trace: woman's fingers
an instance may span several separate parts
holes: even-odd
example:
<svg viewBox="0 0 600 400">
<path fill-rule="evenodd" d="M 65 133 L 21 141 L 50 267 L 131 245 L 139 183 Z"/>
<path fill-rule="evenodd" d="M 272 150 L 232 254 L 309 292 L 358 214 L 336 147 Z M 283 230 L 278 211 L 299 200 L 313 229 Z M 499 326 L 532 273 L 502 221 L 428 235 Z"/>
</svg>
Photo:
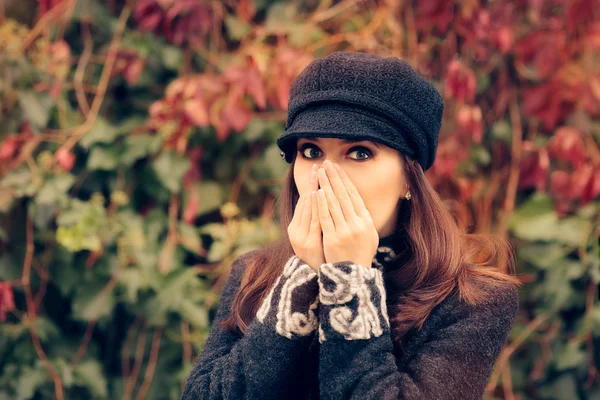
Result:
<svg viewBox="0 0 600 400">
<path fill-rule="evenodd" d="M 345 186 L 354 208 L 356 215 L 362 217 L 366 216 L 370 216 L 370 214 L 364 203 L 364 202 L 358 191 L 344 170 L 339 167 L 339 165 L 335 165 L 338 172 L 341 180 Z"/>
<path fill-rule="evenodd" d="M 336 230 L 344 230 L 346 225 L 346 220 L 342 211 L 340 204 L 327 176 L 325 169 L 319 169 L 319 181 L 321 188 L 325 195 L 327 201 L 328 207 L 329 212 Z"/>
<path fill-rule="evenodd" d="M 311 193 L 311 208 L 312 208 L 310 224 L 309 233 L 310 236 L 314 235 L 318 235 L 320 239 L 322 233 L 320 224 L 319 219 L 318 207 L 317 202 L 317 193 L 314 189 Z"/>
<path fill-rule="evenodd" d="M 323 164 L 326 169 L 329 182 L 334 193 L 337 198 L 346 221 L 352 221 L 357 215 L 355 209 L 347 189 L 341 178 L 340 173 L 336 167 L 340 167 L 336 164 L 335 167 L 332 162 L 327 160 Z"/>
<path fill-rule="evenodd" d="M 335 235 L 335 226 L 330 213 L 328 206 L 328 202 L 325 193 L 323 189 L 319 189 L 317 192 L 317 200 L 318 208 L 319 220 L 322 230 L 325 235 Z"/>
<path fill-rule="evenodd" d="M 303 237 L 305 237 L 309 234 L 310 230 L 310 226 L 312 210 L 312 203 L 311 194 L 309 193 L 303 197 L 306 199 L 303 201 L 302 210 L 302 214 L 300 219 L 300 223 L 299 230 Z"/>
<path fill-rule="evenodd" d="M 305 197 L 307 196 L 300 196 L 300 197 L 297 201 L 292 219 L 290 222 L 289 226 L 295 228 L 293 229 L 297 229 L 302 217 L 303 207 L 304 201 L 305 203 Z"/>
</svg>

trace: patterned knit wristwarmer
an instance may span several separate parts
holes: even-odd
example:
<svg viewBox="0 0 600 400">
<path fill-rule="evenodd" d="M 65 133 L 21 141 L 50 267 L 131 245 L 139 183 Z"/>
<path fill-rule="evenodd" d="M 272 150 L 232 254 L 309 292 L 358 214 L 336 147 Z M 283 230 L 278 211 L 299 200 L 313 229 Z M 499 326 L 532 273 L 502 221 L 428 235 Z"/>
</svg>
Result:
<svg viewBox="0 0 600 400">
<path fill-rule="evenodd" d="M 317 273 L 294 254 L 287 262 L 281 275 L 280 275 L 259 309 L 256 316 L 261 323 L 273 326 L 277 333 L 290 339 L 295 336 L 306 336 L 315 331 L 318 323 L 316 311 L 318 306 L 318 290 Z"/>
<path fill-rule="evenodd" d="M 390 327 L 386 303 L 386 295 L 382 273 L 378 268 L 368 268 L 350 261 L 345 262 L 327 263 L 320 266 L 318 275 L 320 307 L 319 320 L 319 339 L 320 343 L 335 338 L 341 338 L 348 340 L 367 339 L 380 336 Z"/>
</svg>

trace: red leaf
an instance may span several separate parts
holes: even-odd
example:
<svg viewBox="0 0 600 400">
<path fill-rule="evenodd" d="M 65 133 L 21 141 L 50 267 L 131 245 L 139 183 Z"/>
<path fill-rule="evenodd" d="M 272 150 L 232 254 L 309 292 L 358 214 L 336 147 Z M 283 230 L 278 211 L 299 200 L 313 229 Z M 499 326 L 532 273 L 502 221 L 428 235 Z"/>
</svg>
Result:
<svg viewBox="0 0 600 400">
<path fill-rule="evenodd" d="M 196 191 L 191 191 L 190 196 L 185 206 L 184 212 L 182 217 L 183 221 L 190 225 L 193 225 L 195 219 L 198 214 L 199 208 L 199 200 Z"/>
<path fill-rule="evenodd" d="M 236 8 L 236 14 L 238 19 L 244 22 L 249 22 L 254 16 L 256 11 L 254 1 L 252 0 L 238 0 Z"/>
<path fill-rule="evenodd" d="M 255 63 L 251 63 L 246 72 L 245 82 L 245 86 L 247 91 L 254 100 L 259 109 L 263 110 L 266 109 L 266 93 L 265 89 L 260 72 L 257 67 Z"/>
<path fill-rule="evenodd" d="M 529 188 L 534 188 L 539 191 L 544 190 L 547 185 L 547 178 L 550 165 L 550 160 L 546 148 L 536 149 L 533 143 L 526 140 L 523 144 L 524 156 L 520 166 L 520 174 L 519 187 L 520 189 Z"/>
<path fill-rule="evenodd" d="M 415 23 L 418 29 L 427 29 L 431 26 L 432 22 L 440 32 L 444 34 L 447 30 L 454 17 L 454 11 L 453 2 L 446 0 L 420 0 L 417 4 Z"/>
<path fill-rule="evenodd" d="M 7 282 L 0 282 L 0 321 L 6 321 L 7 313 L 15 309 L 14 297 L 11 285 Z"/>
<path fill-rule="evenodd" d="M 466 101 L 470 102 L 474 100 L 476 88 L 476 78 L 474 73 L 471 69 L 464 65 L 459 61 L 455 59 L 449 63 L 446 75 L 446 82 L 445 89 L 447 94 L 460 102 L 464 102 Z"/>
<path fill-rule="evenodd" d="M 551 139 L 548 145 L 549 154 L 555 159 L 568 161 L 574 168 L 577 168 L 585 162 L 586 156 L 586 152 L 584 143 L 580 133 L 577 129 L 569 127 L 562 127 L 557 129 L 554 135 Z"/>
<path fill-rule="evenodd" d="M 204 102 L 197 98 L 185 101 L 184 107 L 185 115 L 191 120 L 193 124 L 199 127 L 207 127 L 210 123 L 207 108 Z"/>
<path fill-rule="evenodd" d="M 56 156 L 58 163 L 63 170 L 67 171 L 71 171 L 75 163 L 76 158 L 74 154 L 62 148 L 57 151 Z"/>
</svg>

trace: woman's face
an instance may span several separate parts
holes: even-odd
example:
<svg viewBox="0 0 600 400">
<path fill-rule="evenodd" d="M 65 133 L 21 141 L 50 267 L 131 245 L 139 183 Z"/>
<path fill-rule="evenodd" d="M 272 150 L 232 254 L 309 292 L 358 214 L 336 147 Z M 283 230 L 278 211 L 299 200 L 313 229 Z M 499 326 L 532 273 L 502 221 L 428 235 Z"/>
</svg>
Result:
<svg viewBox="0 0 600 400">
<path fill-rule="evenodd" d="M 353 142 L 349 142 L 343 139 L 317 137 L 313 138 L 300 138 L 297 143 L 297 153 L 293 171 L 295 184 L 300 195 L 306 194 L 310 187 L 310 176 L 312 165 L 317 164 L 320 168 L 326 159 L 338 164 L 343 169 L 357 189 L 370 213 L 380 238 L 391 235 L 394 231 L 400 204 L 407 190 L 407 184 L 403 173 L 402 162 L 399 152 L 385 145 L 373 141 L 365 140 Z"/>
</svg>

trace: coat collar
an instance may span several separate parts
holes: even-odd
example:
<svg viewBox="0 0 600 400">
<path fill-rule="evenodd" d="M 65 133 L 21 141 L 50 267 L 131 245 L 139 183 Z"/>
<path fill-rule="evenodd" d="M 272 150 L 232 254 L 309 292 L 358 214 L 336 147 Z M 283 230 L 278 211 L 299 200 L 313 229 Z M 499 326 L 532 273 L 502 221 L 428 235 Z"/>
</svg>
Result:
<svg viewBox="0 0 600 400">
<path fill-rule="evenodd" d="M 397 259 L 401 252 L 401 248 L 403 245 L 402 238 L 399 232 L 395 232 L 394 234 L 380 238 L 376 253 L 373 258 L 373 262 L 372 266 L 382 271 L 383 272 L 386 265 L 391 263 Z"/>
</svg>

